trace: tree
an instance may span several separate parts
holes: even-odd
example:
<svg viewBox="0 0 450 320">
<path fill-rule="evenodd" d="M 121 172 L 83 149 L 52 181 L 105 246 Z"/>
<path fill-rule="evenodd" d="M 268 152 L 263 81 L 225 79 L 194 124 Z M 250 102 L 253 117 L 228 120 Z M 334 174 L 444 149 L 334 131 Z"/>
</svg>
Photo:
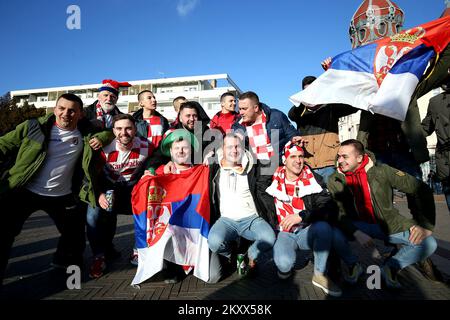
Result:
<svg viewBox="0 0 450 320">
<path fill-rule="evenodd" d="M 28 119 L 33 118 L 39 117 L 45 115 L 46 110 L 41 108 L 39 109 L 33 105 L 29 105 L 26 101 L 22 107 L 17 107 L 17 99 L 11 99 L 10 94 L 8 93 L 0 97 L 0 136 L 5 134 L 10 131 L 16 128 L 17 125 Z"/>
</svg>

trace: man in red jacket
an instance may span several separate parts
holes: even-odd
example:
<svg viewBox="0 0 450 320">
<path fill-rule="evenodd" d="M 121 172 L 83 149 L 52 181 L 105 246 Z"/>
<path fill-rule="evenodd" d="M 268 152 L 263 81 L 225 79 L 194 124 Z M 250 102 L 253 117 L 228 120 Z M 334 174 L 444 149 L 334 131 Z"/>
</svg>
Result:
<svg viewBox="0 0 450 320">
<path fill-rule="evenodd" d="M 236 99 L 234 95 L 230 92 L 226 92 L 220 97 L 221 107 L 221 111 L 215 114 L 213 118 L 210 123 L 210 129 L 217 129 L 221 131 L 224 136 L 230 129 L 232 125 L 237 119 L 239 115 L 235 110 L 236 104 Z"/>
</svg>

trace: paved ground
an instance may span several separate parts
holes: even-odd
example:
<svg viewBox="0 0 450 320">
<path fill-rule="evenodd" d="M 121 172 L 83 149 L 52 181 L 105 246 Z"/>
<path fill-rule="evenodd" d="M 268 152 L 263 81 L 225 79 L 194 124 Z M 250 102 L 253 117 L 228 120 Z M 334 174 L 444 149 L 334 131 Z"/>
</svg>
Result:
<svg viewBox="0 0 450 320">
<path fill-rule="evenodd" d="M 175 300 L 183 299 L 190 300 L 239 300 L 243 299 L 262 300 L 323 300 L 327 299 L 320 289 L 315 288 L 311 283 L 313 267 L 305 255 L 298 254 L 296 273 L 289 281 L 281 281 L 277 278 L 273 261 L 269 258 L 259 265 L 259 276 L 253 279 L 240 279 L 235 273 L 216 284 L 208 284 L 190 275 L 177 284 L 165 284 L 159 274 L 142 284 L 140 289 L 132 288 L 130 284 L 135 272 L 135 267 L 128 263 L 127 259 L 133 244 L 133 231 L 132 216 L 120 216 L 115 242 L 116 248 L 121 251 L 123 257 L 111 265 L 108 274 L 98 280 L 90 280 L 84 271 L 80 289 L 69 290 L 66 286 L 67 274 L 63 271 L 52 269 L 50 265 L 52 255 L 55 250 L 58 234 L 52 222 L 44 212 L 37 212 L 28 219 L 20 236 L 15 240 L 1 296 L 2 300 L 42 299 L 55 300 Z M 351 287 L 341 284 L 344 292 L 342 300 L 412 300 L 450 300 L 450 288 L 447 284 L 426 280 L 417 269 L 411 266 L 400 272 L 400 279 L 404 288 L 396 293 L 385 290 L 369 290 L 366 285 L 367 274 L 356 285 Z M 450 279 L 450 216 L 443 198 L 437 195 L 436 204 L 438 213 L 435 234 L 440 246 L 431 258 L 444 274 L 446 281 Z M 371 256 L 354 247 L 365 265 L 375 264 Z M 404 215 L 407 211 L 405 199 L 396 198 L 396 204 Z M 86 268 L 90 259 L 90 250 L 86 250 Z"/>
</svg>

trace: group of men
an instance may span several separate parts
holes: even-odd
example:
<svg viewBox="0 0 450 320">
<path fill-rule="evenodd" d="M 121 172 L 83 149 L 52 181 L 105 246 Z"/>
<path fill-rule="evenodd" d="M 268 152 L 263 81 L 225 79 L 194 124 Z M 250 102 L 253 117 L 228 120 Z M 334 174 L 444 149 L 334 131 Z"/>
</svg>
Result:
<svg viewBox="0 0 450 320">
<path fill-rule="evenodd" d="M 12 164 L 1 173 L 0 196 L 7 212 L 0 228 L 1 275 L 3 279 L 12 244 L 29 215 L 40 209 L 48 213 L 54 221 L 61 235 L 53 262 L 54 266 L 82 265 L 85 246 L 85 229 L 94 256 L 88 274 L 93 278 L 102 277 L 109 263 L 121 255 L 113 246 L 118 214 L 131 214 L 131 191 L 142 175 L 177 174 L 198 165 L 210 165 L 210 197 L 211 215 L 208 242 L 212 254 L 221 256 L 217 269 L 226 269 L 235 263 L 233 256 L 236 252 L 235 242 L 242 238 L 251 241 L 247 251 L 249 274 L 255 274 L 259 260 L 273 248 L 273 256 L 280 279 L 288 279 L 294 270 L 297 249 L 313 251 L 315 271 L 311 282 L 329 295 L 338 296 L 343 292 L 328 275 L 330 266 L 327 262 L 330 252 L 334 252 L 346 265 L 344 279 L 350 283 L 356 283 L 363 270 L 357 258 L 351 251 L 348 241 L 355 240 L 365 248 L 373 248 L 375 238 L 400 247 L 395 249 L 381 267 L 387 287 L 396 288 L 400 286 L 397 275 L 401 269 L 427 258 L 436 250 L 436 242 L 432 235 L 435 219 L 435 209 L 432 194 L 426 184 L 404 172 L 380 163 L 357 139 L 338 143 L 336 118 L 352 111 L 340 106 L 326 106 L 320 109 L 290 110 L 299 127 L 296 131 L 285 114 L 262 103 L 254 92 L 245 92 L 239 96 L 237 113 L 235 96 L 228 92 L 221 96 L 222 109 L 210 120 L 198 102 L 185 100 L 179 107 L 177 119 L 171 125 L 156 109 L 156 98 L 150 90 L 139 92 L 138 101 L 142 109 L 131 115 L 121 113 L 116 104 L 120 88 L 130 84 L 106 79 L 99 90 L 97 102 L 83 109 L 82 100 L 73 94 L 64 94 L 58 98 L 53 114 L 25 121 L 14 130 L 0 138 L 0 162 Z M 415 204 L 412 218 L 403 217 L 392 204 L 393 188 L 409 193 Z M 138 254 L 133 250 L 130 262 L 138 264 Z M 209 279 L 217 282 L 223 275 L 218 272 Z M 210 144 L 204 137 L 216 137 Z"/>
</svg>

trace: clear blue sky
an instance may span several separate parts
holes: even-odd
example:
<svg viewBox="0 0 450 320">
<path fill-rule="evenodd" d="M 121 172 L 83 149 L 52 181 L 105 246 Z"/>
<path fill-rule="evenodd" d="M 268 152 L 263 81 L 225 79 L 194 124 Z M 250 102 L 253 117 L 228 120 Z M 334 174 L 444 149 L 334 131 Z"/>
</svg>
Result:
<svg viewBox="0 0 450 320">
<path fill-rule="evenodd" d="M 362 0 L 182 0 L 71 0 L 16 0 L 0 2 L 0 28 L 2 45 L 0 51 L 0 95 L 13 90 L 93 83 L 100 83 L 102 79 L 111 78 L 120 81 L 221 73 L 228 73 L 243 91 L 251 90 L 256 92 L 265 103 L 285 111 L 290 107 L 288 97 L 299 90 L 301 79 L 308 74 L 318 76 L 322 71 L 319 63 L 325 58 L 350 49 L 348 30 L 350 19 Z M 404 11 L 406 28 L 430 21 L 439 17 L 445 7 L 444 0 L 395 0 Z M 81 30 L 66 29 L 67 7 L 73 3 L 81 8 Z"/>
</svg>

